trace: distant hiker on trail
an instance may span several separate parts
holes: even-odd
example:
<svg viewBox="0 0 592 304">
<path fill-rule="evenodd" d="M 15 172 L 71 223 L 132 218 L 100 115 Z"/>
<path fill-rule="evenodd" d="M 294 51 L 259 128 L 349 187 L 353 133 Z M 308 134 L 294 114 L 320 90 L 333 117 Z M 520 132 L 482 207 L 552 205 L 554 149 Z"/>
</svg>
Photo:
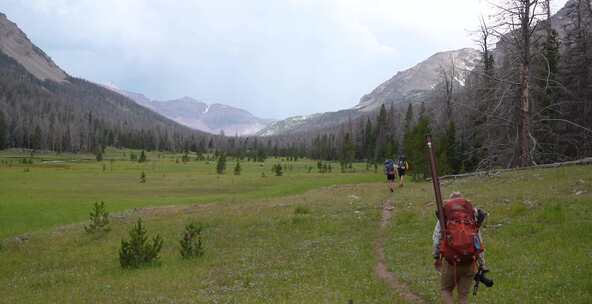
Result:
<svg viewBox="0 0 592 304">
<path fill-rule="evenodd" d="M 397 163 L 397 172 L 400 179 L 400 187 L 403 187 L 404 179 L 406 172 L 409 168 L 409 165 L 404 155 L 401 155 L 398 160 Z"/>
<path fill-rule="evenodd" d="M 487 216 L 486 212 L 481 209 L 474 208 L 470 202 L 464 198 L 460 192 L 452 192 L 449 200 L 445 201 L 442 208 L 446 225 L 445 239 L 441 239 L 441 228 L 439 220 L 436 224 L 433 235 L 433 253 L 435 261 L 434 266 L 441 274 L 441 282 L 440 289 L 443 303 L 450 304 L 454 303 L 452 290 L 457 289 L 458 297 L 458 303 L 463 304 L 468 303 L 468 296 L 472 283 L 476 282 L 474 292 L 475 294 L 478 287 L 478 279 L 489 287 L 494 283 L 482 275 L 488 271 L 485 263 L 481 235 L 479 229 Z M 491 282 L 489 285 L 484 280 Z"/>
<path fill-rule="evenodd" d="M 393 160 L 389 159 L 385 161 L 385 173 L 387 177 L 387 181 L 390 192 L 394 192 L 395 184 L 395 164 Z"/>
</svg>

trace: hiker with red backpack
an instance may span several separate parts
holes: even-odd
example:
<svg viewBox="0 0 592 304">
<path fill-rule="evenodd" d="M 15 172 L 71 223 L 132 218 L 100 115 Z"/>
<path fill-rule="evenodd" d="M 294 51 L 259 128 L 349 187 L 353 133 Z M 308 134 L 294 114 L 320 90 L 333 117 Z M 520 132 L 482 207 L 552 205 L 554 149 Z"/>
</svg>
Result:
<svg viewBox="0 0 592 304">
<path fill-rule="evenodd" d="M 453 289 L 457 289 L 459 304 L 468 303 L 468 296 L 471 286 L 475 280 L 474 293 L 475 295 L 479 283 L 483 281 L 489 288 L 494 282 L 488 279 L 484 275 L 488 270 L 485 264 L 482 238 L 479 229 L 487 216 L 486 212 L 481 209 L 476 208 L 458 192 L 450 194 L 450 199 L 444 202 L 442 208 L 443 216 L 437 218 L 443 218 L 446 230 L 443 237 L 439 219 L 436 224 L 433 235 L 434 264 L 437 271 L 441 272 L 441 294 L 443 303 L 453 304 Z"/>
<path fill-rule="evenodd" d="M 430 166 L 437 210 L 436 215 L 438 219 L 433 235 L 434 265 L 441 275 L 441 294 L 443 303 L 450 304 L 454 303 L 453 290 L 457 289 L 459 303 L 463 304 L 468 303 L 468 295 L 472 282 L 476 282 L 472 294 L 476 295 L 480 282 L 489 287 L 493 286 L 493 281 L 484 276 L 488 270 L 484 261 L 482 238 L 480 232 L 480 228 L 487 216 L 486 212 L 475 207 L 458 192 L 451 193 L 450 199 L 443 203 L 433 143 L 429 134 L 426 138 L 426 145 L 429 152 Z"/>
</svg>

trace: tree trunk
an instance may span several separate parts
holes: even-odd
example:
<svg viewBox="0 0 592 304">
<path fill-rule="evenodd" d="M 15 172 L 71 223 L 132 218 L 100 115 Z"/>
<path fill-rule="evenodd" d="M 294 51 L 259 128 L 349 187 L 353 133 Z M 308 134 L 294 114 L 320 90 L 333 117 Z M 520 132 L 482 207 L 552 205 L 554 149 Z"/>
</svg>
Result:
<svg viewBox="0 0 592 304">
<path fill-rule="evenodd" d="M 529 165 L 529 131 L 530 127 L 529 114 L 529 84 L 528 79 L 529 67 L 528 63 L 522 63 L 520 73 L 521 94 L 520 95 L 520 132 L 519 136 L 520 156 L 520 166 L 525 167 Z"/>
<path fill-rule="evenodd" d="M 528 0 L 521 0 L 522 5 L 520 18 L 521 20 L 521 51 L 520 84 L 520 98 L 519 145 L 519 165 L 525 167 L 529 165 L 529 137 L 530 127 L 529 123 L 530 118 L 529 107 L 529 71 L 530 59 L 531 35 L 530 31 L 531 9 L 532 3 Z"/>
</svg>

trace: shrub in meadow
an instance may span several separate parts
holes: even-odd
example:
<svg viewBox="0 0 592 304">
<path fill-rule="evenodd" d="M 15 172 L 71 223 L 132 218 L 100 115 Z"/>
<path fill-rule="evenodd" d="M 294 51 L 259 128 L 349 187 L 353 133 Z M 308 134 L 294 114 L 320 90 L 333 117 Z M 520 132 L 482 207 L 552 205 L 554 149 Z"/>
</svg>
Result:
<svg viewBox="0 0 592 304">
<path fill-rule="evenodd" d="M 273 164 L 272 170 L 275 174 L 275 176 L 282 176 L 283 174 L 283 169 L 281 164 L 275 164 L 274 166 Z"/>
<path fill-rule="evenodd" d="M 144 150 L 142 150 L 140 155 L 138 159 L 138 162 L 141 163 L 146 162 L 147 160 L 147 158 Z"/>
<path fill-rule="evenodd" d="M 237 161 L 236 165 L 234 169 L 234 175 L 240 175 L 242 170 L 240 163 L 240 161 Z"/>
<path fill-rule="evenodd" d="M 102 200 L 101 203 L 95 202 L 92 210 L 89 216 L 89 225 L 85 225 L 84 228 L 87 233 L 106 232 L 110 231 L 109 222 L 109 214 L 106 210 L 105 204 Z"/>
<path fill-rule="evenodd" d="M 203 226 L 200 224 L 191 223 L 187 225 L 186 224 L 182 239 L 180 241 L 180 255 L 185 259 L 202 256 L 204 253 L 202 238 L 202 234 Z"/>
<path fill-rule="evenodd" d="M 218 174 L 224 174 L 224 172 L 226 168 L 226 158 L 225 154 L 221 154 L 219 158 L 218 159 L 216 166 L 216 170 Z"/>
<path fill-rule="evenodd" d="M 299 214 L 308 214 L 310 213 L 310 209 L 306 207 L 302 206 L 297 206 L 294 211 L 294 213 L 298 215 Z"/>
<path fill-rule="evenodd" d="M 185 163 L 189 162 L 190 160 L 190 158 L 188 154 L 188 151 L 185 151 L 181 159 L 182 162 Z"/>
<path fill-rule="evenodd" d="M 102 151 L 97 151 L 96 156 L 96 158 L 97 162 L 101 162 L 103 159 L 103 155 Z"/>
<path fill-rule="evenodd" d="M 147 232 L 140 217 L 136 224 L 129 232 L 130 240 L 121 240 L 121 247 L 119 251 L 119 260 L 122 268 L 137 268 L 141 266 L 157 262 L 159 258 L 159 254 L 162 248 L 163 240 L 158 234 L 149 241 Z"/>
</svg>

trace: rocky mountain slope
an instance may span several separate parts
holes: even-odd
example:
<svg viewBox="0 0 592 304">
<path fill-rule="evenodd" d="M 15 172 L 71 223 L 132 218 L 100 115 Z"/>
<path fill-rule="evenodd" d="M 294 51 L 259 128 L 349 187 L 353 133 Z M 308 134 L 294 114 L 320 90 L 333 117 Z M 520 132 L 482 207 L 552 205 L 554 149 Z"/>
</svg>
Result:
<svg viewBox="0 0 592 304">
<path fill-rule="evenodd" d="M 275 121 L 269 119 L 264 119 L 256 117 L 246 110 L 218 103 L 210 104 L 205 103 L 190 97 L 185 97 L 173 100 L 163 101 L 153 100 L 140 93 L 136 93 L 120 89 L 112 85 L 105 86 L 133 100 L 137 103 L 179 123 L 194 129 L 214 134 L 224 133 L 226 135 L 232 136 L 237 135 L 242 136 L 255 134 Z"/>
<path fill-rule="evenodd" d="M 0 116 L 1 148 L 10 147 L 64 151 L 84 151 L 97 152 L 100 147 L 111 146 L 152 149 L 178 149 L 186 144 L 189 139 L 196 141 L 208 136 L 204 133 L 192 130 L 137 104 L 130 99 L 105 88 L 85 80 L 71 77 L 54 63 L 44 52 L 34 45 L 20 29 L 4 15 L 0 15 Z"/>
<path fill-rule="evenodd" d="M 62 82 L 69 76 L 62 70 L 40 49 L 33 45 L 26 35 L 19 29 L 17 25 L 9 20 L 5 14 L 0 13 L 0 51 L 15 60 L 25 68 L 30 73 L 41 80 L 51 80 L 57 82 Z"/>
<path fill-rule="evenodd" d="M 425 100 L 428 94 L 441 80 L 441 70 L 450 70 L 453 62 L 456 70 L 456 80 L 459 85 L 464 85 L 464 72 L 472 70 L 480 61 L 480 53 L 477 49 L 465 48 L 458 50 L 439 52 L 409 69 L 399 72 L 390 79 L 381 84 L 370 93 L 362 97 L 358 105 L 352 108 L 334 112 L 321 113 L 305 116 L 292 117 L 272 124 L 257 134 L 263 136 L 278 135 L 316 130 L 333 127 L 352 119 L 375 112 L 384 104 L 398 104 L 408 102 L 419 102 Z"/>
<path fill-rule="evenodd" d="M 443 69 L 449 70 L 454 63 L 457 74 L 456 79 L 459 84 L 463 85 L 464 81 L 463 72 L 472 70 L 480 61 L 480 51 L 470 48 L 466 48 L 453 51 L 439 52 L 409 69 L 399 72 L 390 79 L 380 85 L 370 93 L 362 97 L 356 109 L 367 112 L 378 109 L 382 104 L 393 103 L 399 103 L 408 101 L 421 100 L 422 94 L 431 90 L 441 81 L 441 73 Z"/>
</svg>

